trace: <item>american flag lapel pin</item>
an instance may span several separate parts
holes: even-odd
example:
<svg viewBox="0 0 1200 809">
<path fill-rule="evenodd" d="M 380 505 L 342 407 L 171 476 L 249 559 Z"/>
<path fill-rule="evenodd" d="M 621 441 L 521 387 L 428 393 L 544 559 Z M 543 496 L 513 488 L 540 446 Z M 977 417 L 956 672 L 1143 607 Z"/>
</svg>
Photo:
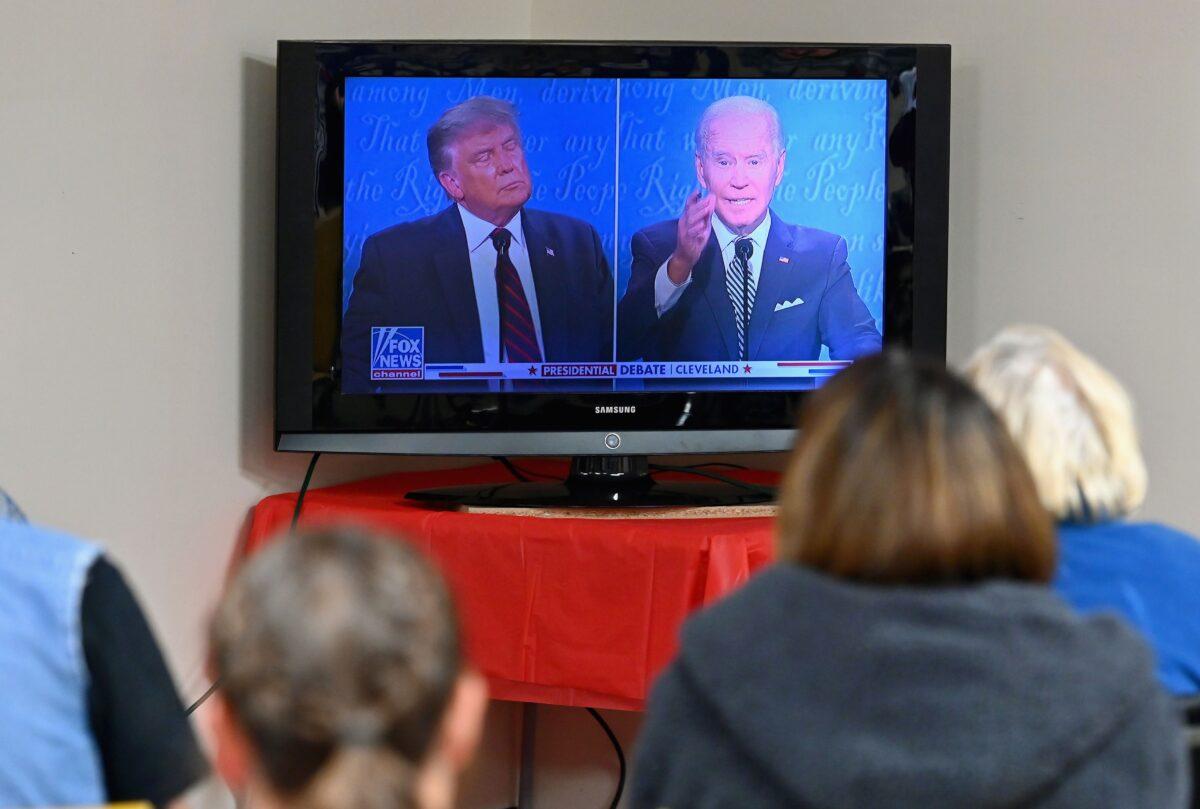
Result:
<svg viewBox="0 0 1200 809">
<path fill-rule="evenodd" d="M 546 254 L 552 257 L 556 255 L 553 249 L 549 247 L 546 247 L 545 250 L 546 250 Z"/>
<path fill-rule="evenodd" d="M 785 256 L 780 256 L 779 258 L 779 262 L 782 263 L 786 264 L 790 263 L 790 261 L 789 257 Z"/>
</svg>

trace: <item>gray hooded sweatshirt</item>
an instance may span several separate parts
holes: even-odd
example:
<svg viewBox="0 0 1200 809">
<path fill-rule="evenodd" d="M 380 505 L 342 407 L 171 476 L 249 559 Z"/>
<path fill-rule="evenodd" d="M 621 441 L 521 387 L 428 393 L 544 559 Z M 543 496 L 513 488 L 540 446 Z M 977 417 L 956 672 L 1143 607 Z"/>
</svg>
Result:
<svg viewBox="0 0 1200 809">
<path fill-rule="evenodd" d="M 631 805 L 637 809 L 714 809 L 718 807 L 799 807 L 807 809 L 994 807 L 1169 809 L 1186 806 L 1189 789 L 1182 728 L 1168 698 L 1155 680 L 1152 659 L 1142 640 L 1116 618 L 1076 616 L 1047 587 L 1003 581 L 956 587 L 882 587 L 843 582 L 794 565 L 776 565 L 725 600 L 691 619 L 684 628 L 681 652 L 654 687 L 634 764 Z"/>
</svg>

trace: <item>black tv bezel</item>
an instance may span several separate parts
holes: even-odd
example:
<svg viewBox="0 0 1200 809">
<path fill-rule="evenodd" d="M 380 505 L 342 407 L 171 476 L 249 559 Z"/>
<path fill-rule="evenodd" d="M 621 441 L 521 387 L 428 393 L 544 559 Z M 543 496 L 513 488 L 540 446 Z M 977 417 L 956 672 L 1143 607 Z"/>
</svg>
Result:
<svg viewBox="0 0 1200 809">
<path fill-rule="evenodd" d="M 331 223 L 320 219 L 318 182 L 341 181 L 342 153 L 317 154 L 318 130 L 341 125 L 335 114 L 319 116 L 318 77 L 335 86 L 356 75 L 512 77 L 813 78 L 884 78 L 895 89 L 903 71 L 916 69 L 918 102 L 910 155 L 912 172 L 888 183 L 887 198 L 907 185 L 913 203 L 907 211 L 889 209 L 885 251 L 884 346 L 899 345 L 928 356 L 945 358 L 948 224 L 950 47 L 945 45 L 640 42 L 621 43 L 505 41 L 279 41 L 277 66 L 276 359 L 275 442 L 279 450 L 412 454 L 642 454 L 786 450 L 805 391 L 736 391 L 560 393 L 444 393 L 341 395 L 332 368 L 319 367 L 314 357 L 336 353 L 336 330 L 332 346 L 314 344 L 318 318 L 340 310 L 341 301 L 324 300 L 315 292 L 318 270 L 341 277 L 340 221 L 335 223 L 339 240 L 335 267 L 318 264 L 318 226 L 330 233 Z M 889 105 L 888 140 L 898 120 Z"/>
</svg>

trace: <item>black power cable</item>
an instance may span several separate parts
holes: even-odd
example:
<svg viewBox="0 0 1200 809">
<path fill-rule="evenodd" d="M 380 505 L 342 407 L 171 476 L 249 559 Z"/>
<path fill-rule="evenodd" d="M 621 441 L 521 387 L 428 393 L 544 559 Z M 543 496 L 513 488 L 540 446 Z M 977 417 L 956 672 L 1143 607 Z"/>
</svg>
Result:
<svg viewBox="0 0 1200 809">
<path fill-rule="evenodd" d="M 621 746 L 614 732 L 597 710 L 590 707 L 586 709 L 600 725 L 615 750 L 619 765 L 619 777 L 615 793 L 610 805 L 610 809 L 617 809 L 619 803 L 623 793 L 626 779 L 626 760 Z"/>
<path fill-rule="evenodd" d="M 517 480 L 521 482 L 529 482 L 529 478 L 514 464 L 505 456 L 490 456 L 496 461 L 502 464 L 511 475 Z"/>
<path fill-rule="evenodd" d="M 710 464 L 704 464 L 692 466 L 679 466 L 655 464 L 649 464 L 650 471 L 658 471 L 675 472 L 695 475 L 717 480 L 748 491 L 774 496 L 776 492 L 773 488 L 746 482 L 724 475 L 699 468 Z"/>
<path fill-rule="evenodd" d="M 510 474 L 520 482 L 531 482 L 531 478 L 541 478 L 549 480 L 560 481 L 562 480 L 561 476 L 537 472 L 519 467 L 510 461 L 508 457 L 504 456 L 490 456 L 494 460 L 502 464 Z"/>
<path fill-rule="evenodd" d="M 291 529 L 295 529 L 300 515 L 306 491 L 309 487 L 314 470 L 321 453 L 316 451 L 311 459 L 301 488 L 298 495 L 291 522 Z M 185 716 L 189 716 L 217 690 L 220 684 L 219 679 L 212 683 L 209 687 L 198 699 L 185 709 Z"/>
<path fill-rule="evenodd" d="M 300 515 L 305 495 L 308 488 L 317 463 L 321 455 L 321 452 L 315 452 L 311 459 L 301 488 L 299 492 L 291 523 L 291 530 L 295 529 Z"/>
<path fill-rule="evenodd" d="M 215 692 L 219 685 L 219 681 L 214 681 L 210 686 L 198 699 L 185 709 L 185 716 L 189 716 Z"/>
<path fill-rule="evenodd" d="M 749 468 L 743 465 L 725 462 L 708 462 L 704 463 L 683 465 L 678 468 L 689 470 L 700 469 L 711 467 L 718 467 L 741 470 L 746 470 Z"/>
</svg>

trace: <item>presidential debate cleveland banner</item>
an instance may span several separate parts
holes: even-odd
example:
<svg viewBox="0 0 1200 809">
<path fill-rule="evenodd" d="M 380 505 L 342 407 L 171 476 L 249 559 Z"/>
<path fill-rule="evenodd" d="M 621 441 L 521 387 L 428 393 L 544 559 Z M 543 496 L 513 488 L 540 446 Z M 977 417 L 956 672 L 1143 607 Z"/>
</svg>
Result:
<svg viewBox="0 0 1200 809">
<path fill-rule="evenodd" d="M 532 391 L 552 387 L 582 391 L 807 388 L 882 344 L 887 156 L 888 85 L 884 80 L 566 79 L 353 78 L 345 85 L 342 390 L 345 394 L 455 390 Z"/>
</svg>

